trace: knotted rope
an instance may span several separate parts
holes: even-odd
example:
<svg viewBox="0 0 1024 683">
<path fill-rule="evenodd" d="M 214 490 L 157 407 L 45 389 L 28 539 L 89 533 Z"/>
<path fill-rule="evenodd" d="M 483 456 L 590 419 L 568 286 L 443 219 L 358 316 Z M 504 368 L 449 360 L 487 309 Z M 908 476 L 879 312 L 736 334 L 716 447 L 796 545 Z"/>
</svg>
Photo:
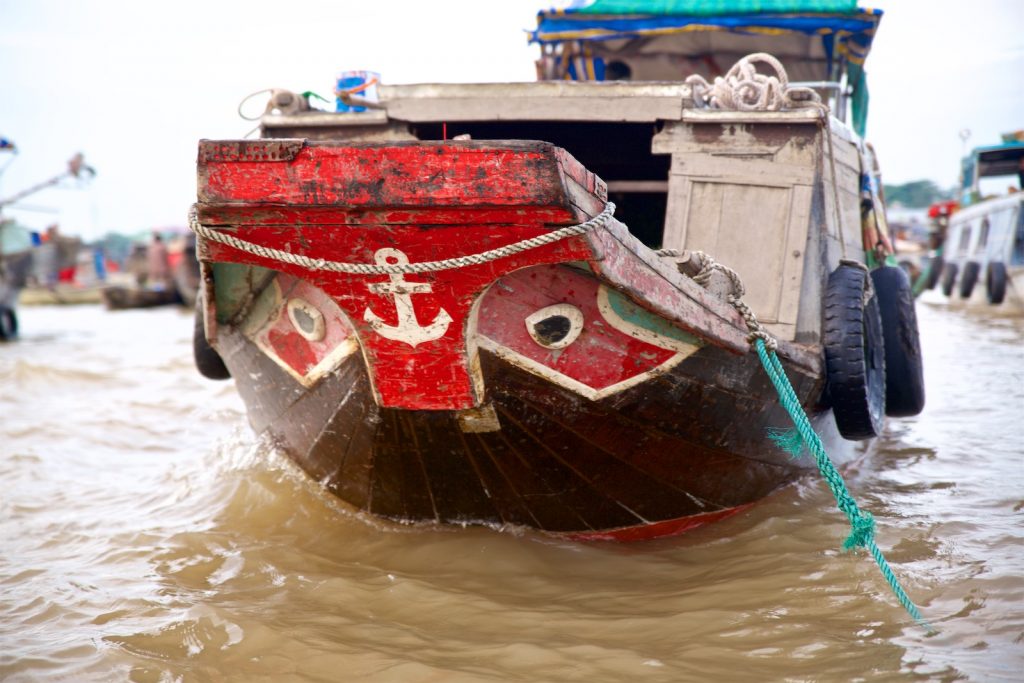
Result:
<svg viewBox="0 0 1024 683">
<path fill-rule="evenodd" d="M 385 274 L 410 274 L 439 271 L 482 264 L 571 237 L 584 234 L 609 222 L 615 211 L 615 204 L 609 201 L 600 214 L 581 224 L 569 226 L 487 251 L 436 261 L 413 263 L 380 264 L 358 263 L 345 263 L 313 258 L 251 243 L 203 225 L 199 222 L 195 205 L 189 211 L 188 226 L 196 235 L 262 258 L 273 260 L 312 270 L 352 274 L 374 275 Z"/>
<path fill-rule="evenodd" d="M 691 278 L 704 286 L 714 271 L 723 272 L 729 279 L 734 289 L 726 298 L 740 313 L 750 331 L 749 337 L 759 358 L 796 430 L 795 435 L 770 435 L 775 442 L 797 457 L 805 447 L 811 452 L 821 473 L 833 495 L 839 508 L 847 517 L 852 530 L 843 544 L 844 551 L 863 546 L 870 552 L 883 576 L 900 603 L 916 622 L 932 633 L 933 627 L 925 621 L 917 607 L 905 592 L 874 539 L 875 523 L 872 514 L 860 510 L 847 488 L 842 477 L 828 456 L 823 444 L 811 425 L 776 353 L 777 343 L 758 321 L 752 311 L 740 300 L 745 290 L 737 274 L 702 252 L 690 252 L 700 258 L 700 271 Z M 679 256 L 679 252 L 672 250 L 660 250 L 662 256 Z"/>
<path fill-rule="evenodd" d="M 684 82 L 691 86 L 694 101 L 701 107 L 742 111 L 774 111 L 820 105 L 821 98 L 814 90 L 804 87 L 791 87 L 784 66 L 773 56 L 766 53 L 755 53 L 744 57 L 734 64 L 724 77 L 716 77 L 712 84 L 700 75 L 691 75 Z M 767 64 L 775 74 L 762 74 L 757 71 L 756 63 Z"/>
</svg>

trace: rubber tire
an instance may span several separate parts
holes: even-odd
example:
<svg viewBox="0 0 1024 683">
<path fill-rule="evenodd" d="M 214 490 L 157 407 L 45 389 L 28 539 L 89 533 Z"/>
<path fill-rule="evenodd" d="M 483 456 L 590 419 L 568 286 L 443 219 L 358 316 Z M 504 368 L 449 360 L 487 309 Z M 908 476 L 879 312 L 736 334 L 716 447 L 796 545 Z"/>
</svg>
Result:
<svg viewBox="0 0 1024 683">
<path fill-rule="evenodd" d="M 868 274 L 863 268 L 842 264 L 829 275 L 824 302 L 823 342 L 826 362 L 827 394 L 839 432 L 847 440 L 861 440 L 876 437 L 881 433 L 885 414 L 885 350 L 877 296 L 873 296 L 864 304 L 864 298 L 868 285 Z"/>
<path fill-rule="evenodd" d="M 912 284 L 903 269 L 890 266 L 883 266 L 871 272 L 881 318 L 885 355 L 886 416 L 895 417 L 907 417 L 921 414 L 925 404 L 925 394 L 922 357 L 919 332 L 915 308 Z"/>
<path fill-rule="evenodd" d="M 940 255 L 935 255 L 929 264 L 929 270 L 924 287 L 929 290 L 933 290 L 939 282 L 945 263 L 943 257 Z"/>
<path fill-rule="evenodd" d="M 12 340 L 17 337 L 18 329 L 18 319 L 15 311 L 11 308 L 4 306 L 0 306 L 0 341 L 7 341 Z"/>
<path fill-rule="evenodd" d="M 958 265 L 955 263 L 946 263 L 943 269 L 942 288 L 942 293 L 948 297 L 952 296 L 953 289 L 957 278 L 958 270 Z"/>
<path fill-rule="evenodd" d="M 960 280 L 959 289 L 959 296 L 964 299 L 969 299 L 979 278 L 980 270 L 980 264 L 974 261 L 970 261 L 965 264 Z"/>
<path fill-rule="evenodd" d="M 997 305 L 1003 302 L 1006 296 L 1007 284 L 1007 273 L 1005 264 L 998 261 L 988 263 L 986 271 L 986 295 L 990 304 Z"/>
<path fill-rule="evenodd" d="M 230 373 L 219 354 L 208 342 L 206 338 L 203 316 L 203 309 L 202 296 L 196 300 L 193 345 L 193 352 L 196 368 L 203 377 L 212 380 L 225 380 L 231 377 Z"/>
</svg>

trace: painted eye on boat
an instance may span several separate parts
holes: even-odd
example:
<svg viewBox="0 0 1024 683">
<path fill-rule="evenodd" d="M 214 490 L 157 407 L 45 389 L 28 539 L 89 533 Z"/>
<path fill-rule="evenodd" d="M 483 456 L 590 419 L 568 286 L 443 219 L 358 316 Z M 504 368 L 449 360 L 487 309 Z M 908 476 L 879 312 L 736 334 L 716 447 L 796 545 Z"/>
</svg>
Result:
<svg viewBox="0 0 1024 683">
<path fill-rule="evenodd" d="M 563 303 L 550 306 L 540 309 L 529 316 L 525 320 L 527 331 L 537 344 L 548 349 L 562 349 L 573 343 L 582 332 L 584 319 L 581 310 L 570 304 Z"/>
<path fill-rule="evenodd" d="M 291 298 L 287 304 L 287 309 L 289 318 L 296 330 L 305 338 L 310 341 L 321 341 L 325 336 L 325 323 L 323 314 L 310 303 L 300 298 Z"/>
</svg>

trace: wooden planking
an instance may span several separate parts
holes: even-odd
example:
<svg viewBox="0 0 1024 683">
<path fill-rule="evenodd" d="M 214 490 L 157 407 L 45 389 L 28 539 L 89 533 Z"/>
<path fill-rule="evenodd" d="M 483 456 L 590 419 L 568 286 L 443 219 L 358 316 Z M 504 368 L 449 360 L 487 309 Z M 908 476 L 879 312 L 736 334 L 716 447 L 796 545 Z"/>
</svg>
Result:
<svg viewBox="0 0 1024 683">
<path fill-rule="evenodd" d="M 455 437 L 460 432 L 454 414 L 418 411 L 386 410 L 386 414 L 391 415 L 403 425 L 401 448 L 413 458 L 406 457 L 407 465 L 416 469 L 419 476 L 425 480 L 439 521 L 446 523 L 475 523 L 480 521 L 495 522 L 497 512 L 464 448 L 464 440 Z"/>
<path fill-rule="evenodd" d="M 532 514 L 530 507 L 518 490 L 514 481 L 505 471 L 497 453 L 493 451 L 490 444 L 494 439 L 481 437 L 477 434 L 468 434 L 460 431 L 458 437 L 468 461 L 480 480 L 482 488 L 493 506 L 497 516 L 496 523 L 537 528 L 544 528 L 540 520 Z"/>
<path fill-rule="evenodd" d="M 793 123 L 794 118 L 787 115 L 765 124 L 718 116 L 670 125 L 654 139 L 656 150 L 672 154 L 669 201 L 666 213 L 664 244 L 668 248 L 704 251 L 721 264 L 736 270 L 747 290 L 745 301 L 772 334 L 784 340 L 797 339 L 802 296 L 819 286 L 813 275 L 808 288 L 804 280 L 804 263 L 811 240 L 809 235 L 814 187 L 820 177 L 818 141 L 822 138 L 817 120 Z M 815 334 L 818 322 L 811 322 Z"/>
<path fill-rule="evenodd" d="M 548 518 L 563 506 L 571 512 L 567 522 L 555 522 L 560 526 L 547 528 L 557 531 L 570 531 L 572 527 L 562 527 L 568 523 L 580 528 L 596 530 L 609 527 L 642 524 L 644 520 L 620 505 L 607 491 L 597 490 L 575 470 L 557 457 L 535 432 L 534 425 L 518 420 L 515 415 L 498 405 L 498 413 L 502 423 L 502 431 L 495 434 L 514 452 L 514 462 L 522 479 L 517 486 L 525 501 L 529 503 L 533 515 L 539 518 Z"/>
<path fill-rule="evenodd" d="M 317 206 L 292 207 L 257 204 L 198 204 L 197 211 L 199 222 L 207 226 L 223 229 L 230 234 L 238 234 L 253 226 L 264 228 L 284 228 L 302 226 L 320 226 L 333 232 L 339 232 L 353 226 L 403 226 L 444 227 L 464 225 L 487 226 L 500 234 L 504 228 L 518 225 L 541 224 L 548 226 L 570 225 L 580 222 L 579 217 L 562 206 L 554 207 L 525 206 L 521 207 L 403 207 L 397 208 Z M 573 207 L 579 205 L 575 200 L 569 200 Z"/>
<path fill-rule="evenodd" d="M 389 118 L 393 120 L 419 122 L 496 120 L 551 121 L 621 121 L 650 122 L 679 119 L 691 97 L 690 87 L 680 82 L 651 83 L 609 82 L 543 82 L 491 84 L 428 84 L 380 86 L 380 98 Z"/>
</svg>

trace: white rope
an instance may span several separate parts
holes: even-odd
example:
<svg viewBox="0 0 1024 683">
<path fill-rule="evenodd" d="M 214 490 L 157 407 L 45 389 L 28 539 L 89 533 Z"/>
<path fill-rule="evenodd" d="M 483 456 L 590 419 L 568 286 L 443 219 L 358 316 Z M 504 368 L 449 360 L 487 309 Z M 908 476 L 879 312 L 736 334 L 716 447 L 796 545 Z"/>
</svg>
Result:
<svg viewBox="0 0 1024 683">
<path fill-rule="evenodd" d="M 691 75 L 684 82 L 691 86 L 694 101 L 700 106 L 721 109 L 743 111 L 775 111 L 810 106 L 820 103 L 821 97 L 811 88 L 790 86 L 788 76 L 782 64 L 772 55 L 765 53 L 756 53 L 743 57 L 722 77 L 716 77 L 712 84 L 700 75 Z M 767 64 L 775 74 L 762 74 L 757 71 L 756 63 Z"/>
<path fill-rule="evenodd" d="M 581 224 L 569 226 L 488 251 L 431 262 L 386 264 L 346 263 L 315 259 L 281 250 L 265 247 L 242 240 L 199 223 L 194 205 L 189 212 L 189 227 L 197 236 L 217 242 L 256 256 L 314 270 L 353 274 L 375 275 L 384 274 L 409 274 L 431 272 L 482 264 L 571 237 L 581 235 L 595 228 L 604 226 L 613 217 L 615 204 L 609 201 L 599 215 Z"/>
</svg>

